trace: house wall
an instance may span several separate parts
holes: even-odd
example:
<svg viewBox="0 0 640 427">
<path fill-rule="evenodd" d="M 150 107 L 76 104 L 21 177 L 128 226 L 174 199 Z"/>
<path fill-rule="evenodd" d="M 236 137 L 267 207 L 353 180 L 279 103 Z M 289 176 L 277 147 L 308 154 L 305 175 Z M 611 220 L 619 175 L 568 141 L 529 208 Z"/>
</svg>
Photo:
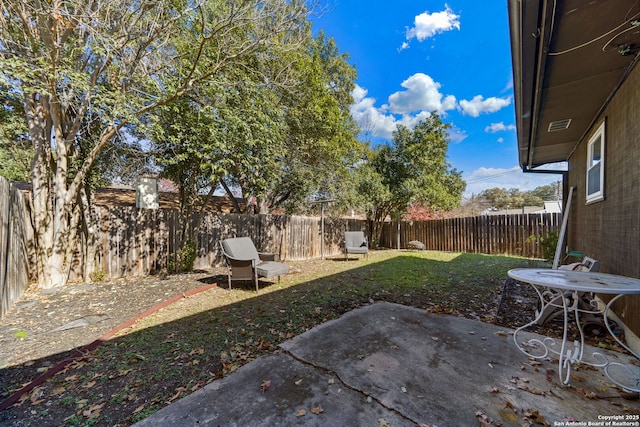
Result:
<svg viewBox="0 0 640 427">
<path fill-rule="evenodd" d="M 568 185 L 575 187 L 571 207 L 567 235 L 568 246 L 572 250 L 579 250 L 601 262 L 600 272 L 610 273 L 640 278 L 640 190 L 640 106 L 640 67 L 636 66 L 606 107 L 603 113 L 594 124 L 593 129 L 580 144 L 569 159 Z M 604 200 L 586 205 L 587 142 L 602 121 L 605 119 Z M 613 307 L 617 315 L 636 336 L 640 335 L 640 296 L 625 297 Z"/>
</svg>

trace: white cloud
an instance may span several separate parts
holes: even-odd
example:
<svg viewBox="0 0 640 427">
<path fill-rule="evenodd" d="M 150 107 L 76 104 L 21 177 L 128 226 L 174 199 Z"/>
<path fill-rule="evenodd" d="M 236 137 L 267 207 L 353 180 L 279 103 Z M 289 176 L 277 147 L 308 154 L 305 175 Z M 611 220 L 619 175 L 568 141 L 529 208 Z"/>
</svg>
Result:
<svg viewBox="0 0 640 427">
<path fill-rule="evenodd" d="M 497 139 L 498 144 L 499 143 L 503 143 L 504 142 L 504 138 L 500 137 Z"/>
<path fill-rule="evenodd" d="M 484 99 L 482 95 L 477 95 L 471 100 L 461 100 L 459 103 L 460 108 L 464 114 L 476 117 L 483 113 L 493 113 L 511 104 L 511 97 L 503 98 L 492 97 Z"/>
<path fill-rule="evenodd" d="M 455 14 L 446 4 L 445 6 L 445 10 L 440 12 L 429 13 L 425 11 L 414 18 L 414 26 L 406 30 L 406 39 L 410 40 L 414 38 L 421 42 L 434 36 L 434 35 L 455 29 L 460 29 L 460 16 Z"/>
<path fill-rule="evenodd" d="M 554 174 L 530 173 L 524 173 L 518 165 L 511 168 L 489 168 L 481 167 L 468 174 L 463 174 L 463 178 L 467 183 L 464 195 L 465 198 L 470 198 L 472 194 L 476 195 L 487 189 L 496 188 L 503 188 L 508 189 L 517 188 L 521 191 L 529 191 L 541 186 L 550 184 L 556 182 L 561 179 L 560 175 Z M 546 170 L 555 170 L 555 167 L 551 167 Z"/>
<path fill-rule="evenodd" d="M 460 143 L 465 139 L 468 137 L 467 132 L 455 126 L 452 126 L 448 131 L 450 142 L 456 144 Z"/>
<path fill-rule="evenodd" d="M 488 126 L 485 128 L 485 132 L 490 133 L 498 133 L 496 132 L 515 130 L 517 126 L 513 125 L 506 125 L 502 122 L 497 122 L 499 123 L 493 123 Z"/>
<path fill-rule="evenodd" d="M 384 108 L 379 108 L 375 107 L 376 98 L 367 97 L 368 91 L 357 84 L 353 92 L 354 104 L 350 107 L 351 115 L 358 124 L 363 132 L 370 132 L 373 136 L 390 139 L 397 124 L 395 117 L 386 113 Z"/>
<path fill-rule="evenodd" d="M 390 139 L 398 124 L 403 125 L 411 129 L 421 120 L 425 119 L 434 111 L 441 115 L 450 110 L 454 110 L 457 105 L 455 95 L 443 95 L 440 91 L 440 84 L 436 82 L 428 75 L 422 73 L 418 73 L 411 76 L 400 85 L 408 90 L 393 93 L 388 99 L 389 103 L 379 107 L 375 107 L 376 99 L 367 96 L 368 91 L 357 85 L 353 92 L 354 103 L 351 107 L 352 116 L 360 126 L 362 130 L 376 137 Z M 452 134 L 459 142 L 467 136 Z"/>
<path fill-rule="evenodd" d="M 376 106 L 377 99 L 368 96 L 368 91 L 364 88 L 357 85 L 353 91 L 354 103 L 350 108 L 352 116 L 364 132 L 375 138 L 391 139 L 393 133 L 399 124 L 411 129 L 420 121 L 424 119 L 434 112 L 442 116 L 446 115 L 448 111 L 457 109 L 470 116 L 477 117 L 482 113 L 488 113 L 497 111 L 511 103 L 511 97 L 505 98 L 498 98 L 492 97 L 485 100 L 480 94 L 469 101 L 462 100 L 458 105 L 455 95 L 446 95 L 441 92 L 441 84 L 435 81 L 430 76 L 423 73 L 416 73 L 405 80 L 400 84 L 405 90 L 395 92 L 388 97 L 388 103 Z M 451 129 L 449 133 L 451 143 L 459 143 L 468 136 L 462 129 Z M 514 125 L 506 125 L 502 123 L 493 123 L 484 130 L 488 132 L 506 131 L 515 129 Z"/>
<path fill-rule="evenodd" d="M 441 114 L 456 107 L 456 98 L 452 95 L 444 96 L 440 91 L 441 85 L 433 80 L 430 76 L 422 73 L 416 73 L 401 83 L 401 86 L 407 89 L 406 91 L 396 92 L 389 96 L 390 109 L 393 113 L 404 114 L 425 110 L 429 112 L 435 111 Z"/>
</svg>

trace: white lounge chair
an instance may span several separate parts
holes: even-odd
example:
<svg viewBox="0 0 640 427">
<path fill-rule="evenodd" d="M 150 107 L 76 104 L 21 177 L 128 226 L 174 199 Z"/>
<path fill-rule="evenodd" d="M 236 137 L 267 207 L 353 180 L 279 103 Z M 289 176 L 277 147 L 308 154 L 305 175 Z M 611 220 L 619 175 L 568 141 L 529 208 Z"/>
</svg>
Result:
<svg viewBox="0 0 640 427">
<path fill-rule="evenodd" d="M 344 239 L 345 251 L 345 259 L 348 259 L 348 254 L 364 254 L 367 259 L 368 257 L 368 244 L 363 231 L 346 231 Z"/>
</svg>

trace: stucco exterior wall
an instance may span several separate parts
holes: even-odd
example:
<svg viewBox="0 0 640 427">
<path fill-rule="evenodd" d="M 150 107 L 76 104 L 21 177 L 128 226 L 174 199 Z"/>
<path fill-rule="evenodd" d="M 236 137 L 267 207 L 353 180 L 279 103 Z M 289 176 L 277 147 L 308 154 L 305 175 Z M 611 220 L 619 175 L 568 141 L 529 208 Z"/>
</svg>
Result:
<svg viewBox="0 0 640 427">
<path fill-rule="evenodd" d="M 579 250 L 601 262 L 600 272 L 612 273 L 640 278 L 640 67 L 636 66 L 606 107 L 603 113 L 594 124 L 593 129 L 576 148 L 569 160 L 568 187 L 575 187 L 571 207 L 567 233 L 567 241 L 570 249 Z M 604 186 L 604 200 L 586 204 L 587 142 L 603 120 L 605 124 Z M 640 296 L 638 297 L 626 297 L 615 306 L 616 313 L 620 318 L 636 335 L 640 335 Z"/>
</svg>

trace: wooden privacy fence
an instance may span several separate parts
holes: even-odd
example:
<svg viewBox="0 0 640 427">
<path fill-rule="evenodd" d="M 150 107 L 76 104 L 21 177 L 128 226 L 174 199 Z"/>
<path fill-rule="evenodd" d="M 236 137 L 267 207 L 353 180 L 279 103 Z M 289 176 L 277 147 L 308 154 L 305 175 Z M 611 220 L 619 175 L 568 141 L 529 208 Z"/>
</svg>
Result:
<svg viewBox="0 0 640 427">
<path fill-rule="evenodd" d="M 368 230 L 365 220 L 324 218 L 324 248 L 321 233 L 321 218 L 313 217 L 266 215 L 205 214 L 192 217 L 191 222 L 200 221 L 197 234 L 190 237 L 197 242 L 198 254 L 193 268 L 199 269 L 222 265 L 222 260 L 218 242 L 225 237 L 250 236 L 260 251 L 279 253 L 283 260 L 298 260 L 318 258 L 322 256 L 334 257 L 342 254 L 343 233 L 347 230 Z M 558 229 L 561 219 L 560 214 L 530 214 L 471 217 L 417 222 L 401 222 L 399 232 L 397 223 L 384 224 L 380 247 L 397 248 L 399 236 L 400 248 L 407 248 L 408 241 L 419 240 L 430 250 L 494 254 L 508 254 L 539 258 L 543 257 L 539 239 Z M 178 211 L 165 209 L 150 210 L 127 207 L 100 207 L 99 214 L 101 224 L 96 269 L 103 271 L 106 277 L 139 276 L 157 273 L 175 263 L 180 242 L 181 219 Z M 0 176 L 0 315 L 4 314 L 23 293 L 29 281 L 29 243 L 32 235 L 24 200 L 21 193 Z M 70 276 L 70 280 L 82 280 L 82 251 L 79 247 Z"/>
<path fill-rule="evenodd" d="M 518 255 L 537 258 L 543 257 L 540 239 L 548 237 L 550 232 L 558 230 L 561 220 L 560 214 L 527 214 L 521 215 L 468 217 L 418 222 L 401 222 L 399 231 L 400 248 L 408 248 L 408 241 L 419 240 L 430 250 L 477 253 Z M 109 278 L 153 274 L 163 270 L 176 261 L 177 249 L 182 246 L 178 231 L 181 227 L 179 212 L 175 210 L 147 210 L 130 207 L 101 208 L 102 233 L 101 237 L 102 251 L 98 264 Z M 199 232 L 192 238 L 197 242 L 198 252 L 194 268 L 207 268 L 223 264 L 218 241 L 224 238 L 238 236 L 250 236 L 260 251 L 277 253 L 285 260 L 302 260 L 322 257 L 321 219 L 316 217 L 267 215 L 207 214 L 200 217 L 194 216 L 191 221 L 200 218 Z M 342 254 L 343 233 L 347 230 L 367 230 L 366 220 L 324 218 L 324 255 L 330 257 Z M 387 248 L 398 248 L 398 234 L 397 223 L 388 223 L 384 226 L 380 246 Z M 79 278 L 80 274 L 74 273 L 71 278 Z"/>
<path fill-rule="evenodd" d="M 560 213 L 495 215 L 445 219 L 416 222 L 401 222 L 399 230 L 397 222 L 385 224 L 380 246 L 391 248 L 397 248 L 399 235 L 401 248 L 407 248 L 409 242 L 415 240 L 423 242 L 428 250 L 475 253 L 516 255 L 537 258 L 543 258 L 542 247 L 540 243 L 540 238 L 547 238 L 552 231 L 559 231 L 562 218 Z"/>
<path fill-rule="evenodd" d="M 101 247 L 98 264 L 108 278 L 145 275 L 160 272 L 176 262 L 177 251 L 182 245 L 180 238 L 181 220 L 178 210 L 149 210 L 130 207 L 101 207 Z M 194 268 L 201 269 L 223 264 L 218 241 L 224 238 L 239 236 L 251 236 L 259 251 L 279 253 L 283 260 L 299 260 L 317 258 L 322 256 L 321 219 L 316 217 L 285 216 L 273 215 L 204 214 L 192 217 L 191 222 L 200 221 L 197 234 L 190 237 L 197 242 L 198 251 Z M 334 256 L 340 254 L 344 230 L 366 230 L 366 222 L 361 220 L 324 218 L 324 256 Z M 72 271 L 71 278 L 78 279 L 82 276 L 79 268 Z"/>
<path fill-rule="evenodd" d="M 0 319 L 4 316 L 18 299 L 22 296 L 28 285 L 29 281 L 28 273 L 29 263 L 27 248 L 30 226 L 27 217 L 27 211 L 22 193 L 7 181 L 4 177 L 0 176 Z"/>
</svg>

